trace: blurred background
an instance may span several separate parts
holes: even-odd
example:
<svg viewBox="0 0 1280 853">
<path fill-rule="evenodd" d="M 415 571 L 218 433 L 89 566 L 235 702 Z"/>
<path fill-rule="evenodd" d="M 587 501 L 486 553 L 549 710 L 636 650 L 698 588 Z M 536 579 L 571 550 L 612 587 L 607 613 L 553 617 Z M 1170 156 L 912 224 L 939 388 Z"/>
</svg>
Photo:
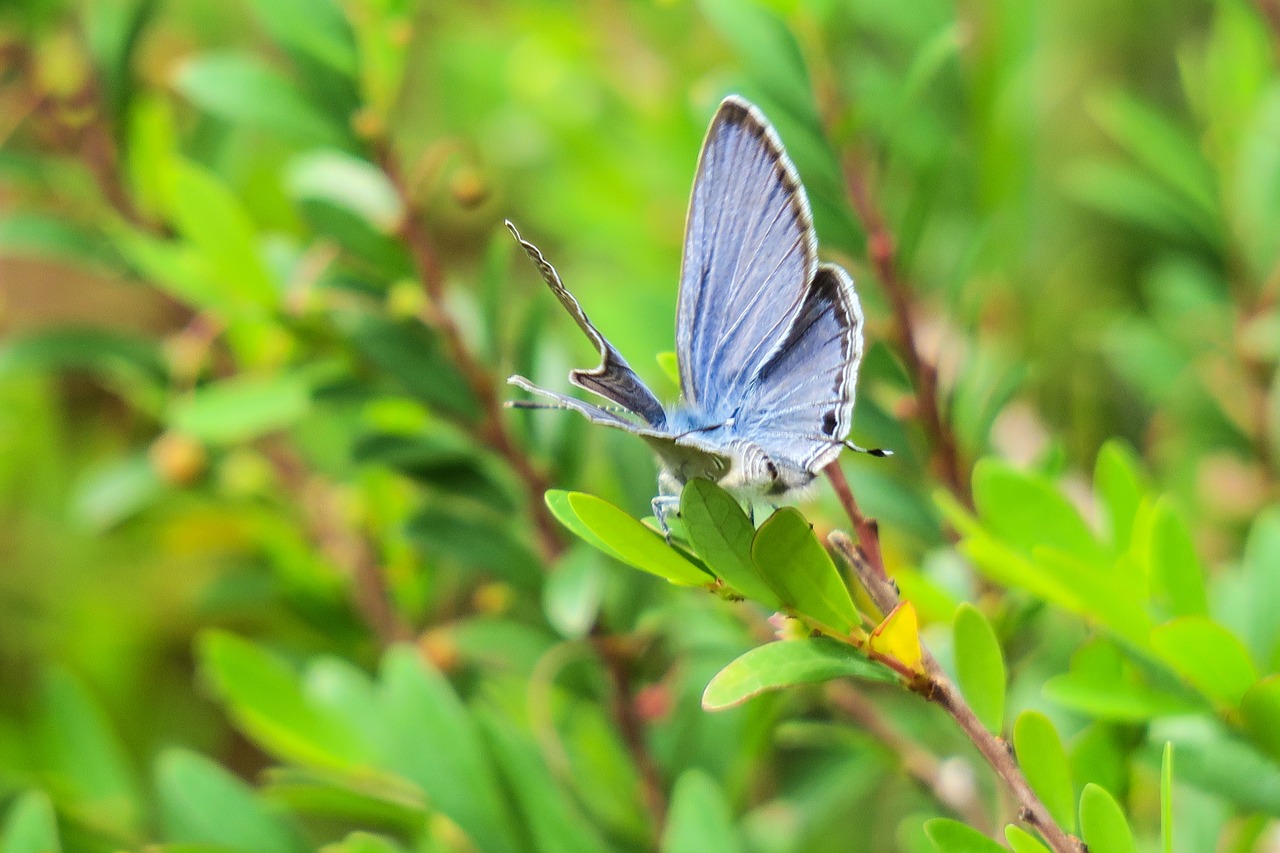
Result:
<svg viewBox="0 0 1280 853">
<path fill-rule="evenodd" d="M 755 99 L 778 128 L 810 194 L 824 255 L 853 271 L 870 323 L 853 440 L 897 455 L 843 462 L 863 509 L 880 520 L 890 566 L 928 624 L 945 624 L 961 599 L 982 601 L 1007 646 L 1014 707 L 1044 706 L 1063 732 L 1080 779 L 1104 779 L 1142 826 L 1154 818 L 1144 720 L 1098 720 L 1045 702 L 1039 688 L 1092 632 L 1086 621 L 977 580 L 937 507 L 938 492 L 966 505 L 972 462 L 990 454 L 1052 481 L 1091 523 L 1100 517 L 1090 478 L 1098 448 L 1115 438 L 1147 489 L 1178 506 L 1209 577 L 1280 561 L 1277 476 L 1280 453 L 1280 8 L 1272 0 L 871 2 L 867 0 L 627 0 L 425 3 L 408 0 L 17 0 L 0 7 L 0 797 L 1 850 L 391 850 L 926 850 L 922 817 L 999 807 L 990 778 L 943 716 L 901 692 L 870 690 L 853 709 L 804 690 L 712 716 L 697 701 L 712 673 L 769 634 L 729 603 L 626 571 L 562 531 L 541 502 L 546 487 L 587 490 L 644 516 L 656 476 L 644 445 L 562 413 L 502 411 L 510 372 L 565 390 L 567 369 L 594 365 L 594 352 L 500 227 L 507 217 L 546 252 L 597 324 L 664 399 L 679 393 L 667 372 L 685 211 L 699 146 L 715 104 L 730 91 Z M 1181 851 L 1264 849 L 1280 794 L 1225 790 L 1227 772 L 1183 792 Z M 946 769 L 942 795 L 907 770 L 883 722 Z M 822 531 L 839 523 L 838 506 L 825 485 L 804 510 Z M 913 351 L 939 392 L 927 398 Z"/>
</svg>

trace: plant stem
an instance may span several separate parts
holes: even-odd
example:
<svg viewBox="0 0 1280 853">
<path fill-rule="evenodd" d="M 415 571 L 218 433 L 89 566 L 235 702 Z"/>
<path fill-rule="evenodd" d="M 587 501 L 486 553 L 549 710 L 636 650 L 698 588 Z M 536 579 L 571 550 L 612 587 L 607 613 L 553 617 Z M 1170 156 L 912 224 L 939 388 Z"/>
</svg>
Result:
<svg viewBox="0 0 1280 853">
<path fill-rule="evenodd" d="M 1079 839 L 1066 833 L 1054 820 L 1023 775 L 1007 742 L 987 730 L 928 650 L 922 646 L 924 676 L 910 685 L 911 689 L 944 710 L 964 732 L 1017 800 L 1020 819 L 1036 828 L 1054 853 L 1084 853 L 1085 847 Z M 829 543 L 848 560 L 877 608 L 887 614 L 900 604 L 899 590 L 885 571 L 876 523 L 862 514 L 837 462 L 825 469 L 860 539 L 856 545 L 847 535 L 837 531 L 829 535 Z"/>
<path fill-rule="evenodd" d="M 624 646 L 625 639 L 597 634 L 590 639 L 604 665 L 612 690 L 612 715 L 627 748 L 639 772 L 643 797 L 651 820 L 659 836 L 665 825 L 667 806 L 663 783 L 659 767 L 647 746 L 644 735 L 644 723 L 637 711 L 634 694 L 631 688 L 631 673 L 630 654 Z"/>
<path fill-rule="evenodd" d="M 896 261 L 895 240 L 871 194 L 864 159 L 852 154 L 845 158 L 844 169 L 847 190 L 853 207 L 866 232 L 868 257 L 891 305 L 895 328 L 907 369 L 917 388 L 917 409 L 932 446 L 932 461 L 937 474 L 952 494 L 967 504 L 971 503 L 967 469 L 960 459 L 958 442 L 942 413 L 941 394 L 937 366 L 922 355 L 915 331 L 912 289 L 901 274 Z"/>
<path fill-rule="evenodd" d="M 1256 6 L 1270 29 L 1278 53 L 1280 53 L 1280 0 L 1255 0 Z"/>
<path fill-rule="evenodd" d="M 400 198 L 404 211 L 400 235 L 409 249 L 427 297 L 421 320 L 439 334 L 452 362 L 459 368 L 481 407 L 480 439 L 496 451 L 514 470 L 525 487 L 544 562 L 552 563 L 565 548 L 557 524 L 542 499 L 549 486 L 548 481 L 514 440 L 506 426 L 502 401 L 492 375 L 472 354 L 459 328 L 445 305 L 444 271 L 431 237 L 422 223 L 421 212 L 414 200 L 412 190 L 396 157 L 386 142 L 376 146 L 377 159 Z"/>
</svg>

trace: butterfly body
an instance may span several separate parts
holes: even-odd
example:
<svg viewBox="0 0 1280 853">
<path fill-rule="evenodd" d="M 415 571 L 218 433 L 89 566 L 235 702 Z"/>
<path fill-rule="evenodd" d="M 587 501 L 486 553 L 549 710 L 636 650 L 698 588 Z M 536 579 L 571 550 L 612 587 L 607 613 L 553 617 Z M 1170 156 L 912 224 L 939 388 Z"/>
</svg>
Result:
<svg viewBox="0 0 1280 853">
<path fill-rule="evenodd" d="M 862 314 L 852 280 L 840 266 L 818 263 L 816 241 L 806 195 L 775 131 L 755 106 L 732 95 L 723 102 L 712 121 L 700 156 L 687 222 L 675 335 L 682 397 L 674 407 L 663 406 L 592 323 L 538 249 L 507 224 L 558 299 L 595 345 L 602 359 L 597 369 L 572 371 L 569 381 L 614 403 L 607 408 L 539 387 L 523 377 L 512 376 L 510 383 L 555 402 L 550 407 L 572 409 L 594 422 L 636 434 L 652 448 L 663 466 L 654 510 L 661 524 L 677 503 L 680 487 L 694 477 L 712 480 L 746 501 L 779 501 L 809 486 L 845 446 L 852 415 L 857 371 L 862 353 Z"/>
</svg>

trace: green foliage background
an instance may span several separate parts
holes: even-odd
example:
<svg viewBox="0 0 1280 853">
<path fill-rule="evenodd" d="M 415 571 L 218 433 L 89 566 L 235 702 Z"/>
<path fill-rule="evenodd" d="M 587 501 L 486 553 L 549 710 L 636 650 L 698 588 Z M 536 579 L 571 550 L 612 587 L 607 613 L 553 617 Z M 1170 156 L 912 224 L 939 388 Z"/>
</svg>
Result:
<svg viewBox="0 0 1280 853">
<path fill-rule="evenodd" d="M 1028 779 L 1057 821 L 1100 852 L 1263 850 L 1280 810 L 1280 168 L 1280 12 L 1272 1 L 887 3 L 836 0 L 416 3 L 411 0 L 26 0 L 0 8 L 0 798 L 0 850 L 441 851 L 958 851 L 991 849 L 1017 813 L 952 720 L 852 653 L 797 640 L 776 660 L 739 657 L 773 638 L 772 609 L 806 616 L 805 595 L 758 584 L 741 603 L 624 569 L 627 562 L 666 577 L 693 564 L 599 501 L 553 492 L 550 509 L 595 549 L 550 520 L 542 487 L 581 490 L 642 517 L 655 486 L 646 448 L 559 412 L 493 412 L 513 371 L 556 389 L 594 354 L 499 226 L 507 216 L 546 251 L 597 323 L 664 398 L 678 393 L 659 357 L 670 349 L 686 199 L 707 118 L 728 91 L 755 99 L 776 124 L 808 187 L 824 253 L 854 272 L 870 322 L 853 439 L 897 456 L 842 461 L 863 510 L 879 520 L 887 566 L 983 725 L 1013 742 Z M 867 233 L 891 239 L 916 343 L 941 380 L 943 424 L 928 429 L 883 268 L 867 257 Z M 834 578 L 823 553 L 747 535 L 746 549 L 697 553 L 723 581 L 734 565 Z M 820 534 L 846 523 L 826 483 L 802 509 Z M 725 705 L 767 686 L 788 688 L 712 714 L 701 700 L 715 674 Z M 884 231 L 850 197 L 849 180 L 865 184 Z M 959 477 L 939 476 L 944 436 L 954 436 Z M 1014 850 L 1044 849 L 1012 830 Z"/>
</svg>

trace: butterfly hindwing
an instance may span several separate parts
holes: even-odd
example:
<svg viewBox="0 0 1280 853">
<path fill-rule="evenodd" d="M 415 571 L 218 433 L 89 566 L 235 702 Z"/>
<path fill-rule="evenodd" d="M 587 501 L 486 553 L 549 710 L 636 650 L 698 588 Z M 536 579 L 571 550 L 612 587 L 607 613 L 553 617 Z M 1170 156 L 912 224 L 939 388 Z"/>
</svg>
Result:
<svg viewBox="0 0 1280 853">
<path fill-rule="evenodd" d="M 711 416 L 727 417 L 741 400 L 747 387 L 784 340 L 816 269 L 816 246 L 808 200 L 774 130 L 756 107 L 733 95 L 722 103 L 710 125 L 699 162 L 689 209 L 681 274 L 676 343 L 685 403 Z"/>
<path fill-rule="evenodd" d="M 803 303 L 780 347 L 763 367 L 744 396 L 734 426 L 734 432 L 766 449 L 774 457 L 813 473 L 832 461 L 839 453 L 851 424 L 857 373 L 862 354 L 862 310 L 850 276 L 840 266 L 823 263 L 807 289 Z"/>
</svg>

